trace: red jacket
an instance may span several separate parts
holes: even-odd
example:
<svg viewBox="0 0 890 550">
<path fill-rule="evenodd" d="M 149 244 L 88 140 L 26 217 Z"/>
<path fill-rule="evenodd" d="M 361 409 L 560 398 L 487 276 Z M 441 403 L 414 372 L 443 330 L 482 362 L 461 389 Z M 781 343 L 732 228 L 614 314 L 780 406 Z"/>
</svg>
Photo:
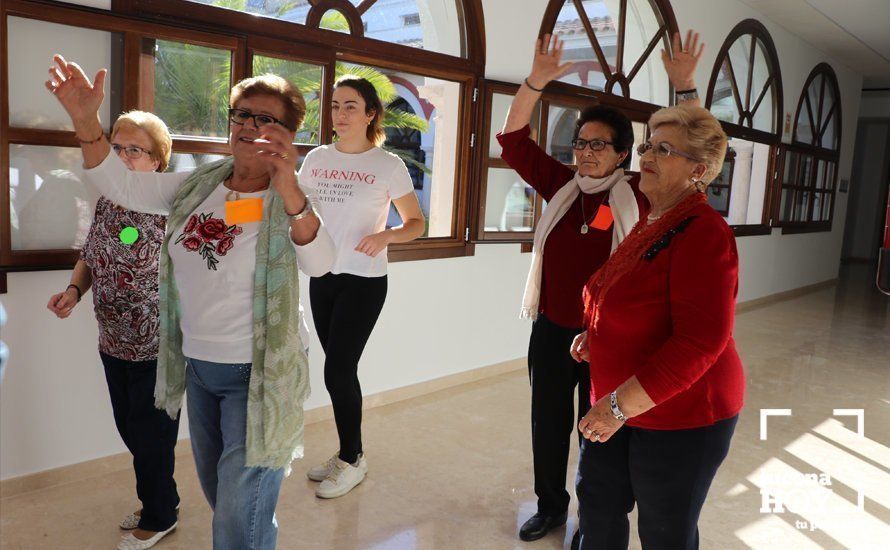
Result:
<svg viewBox="0 0 890 550">
<path fill-rule="evenodd" d="M 539 309 L 549 320 L 563 327 L 581 329 L 583 325 L 583 305 L 582 294 L 584 286 L 590 277 L 611 255 L 612 230 L 591 230 L 582 236 L 579 229 L 583 223 L 581 201 L 584 201 L 585 214 L 591 219 L 601 202 L 608 205 L 607 192 L 597 194 L 587 195 L 581 193 L 562 218 L 553 227 L 545 243 Z M 557 191 L 574 178 L 575 172 L 550 156 L 529 138 L 531 128 L 527 125 L 523 128 L 506 134 L 498 133 L 497 138 L 502 148 L 501 157 L 546 201 L 550 201 Z M 629 183 L 634 191 L 641 214 L 648 211 L 648 203 L 638 189 L 639 177 L 635 175 Z"/>
<path fill-rule="evenodd" d="M 672 430 L 706 426 L 738 414 L 743 405 L 745 381 L 742 365 L 732 337 L 735 303 L 738 286 L 738 259 L 733 232 L 714 209 L 705 204 L 693 210 L 691 223 L 650 260 L 642 259 L 636 268 L 612 285 L 602 304 L 596 332 L 588 334 L 591 383 L 591 403 L 610 393 L 634 374 L 657 406 L 628 421 L 628 425 L 642 428 Z"/>
</svg>

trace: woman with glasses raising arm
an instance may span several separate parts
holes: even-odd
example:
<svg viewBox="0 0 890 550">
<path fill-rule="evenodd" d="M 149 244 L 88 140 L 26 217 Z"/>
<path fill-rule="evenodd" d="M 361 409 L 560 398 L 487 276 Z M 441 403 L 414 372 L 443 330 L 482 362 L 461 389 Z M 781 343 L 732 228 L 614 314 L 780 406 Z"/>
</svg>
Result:
<svg viewBox="0 0 890 550">
<path fill-rule="evenodd" d="M 177 521 L 178 493 L 174 478 L 175 448 L 179 422 L 153 406 L 159 338 L 159 315 L 158 278 L 159 254 L 165 231 L 166 216 L 142 213 L 116 206 L 104 196 L 97 201 L 93 222 L 66 291 L 53 295 L 47 307 L 60 318 L 67 318 L 84 295 L 92 286 L 94 310 L 99 330 L 99 355 L 104 367 L 115 424 L 124 443 L 132 455 L 137 495 L 142 504 L 141 510 L 131 513 L 120 523 L 120 528 L 132 531 L 125 537 L 133 543 L 162 537 Z M 172 142 L 167 126 L 154 114 L 132 110 L 119 116 L 113 127 L 110 138 L 112 149 L 129 171 L 164 173 L 169 162 Z"/>
<path fill-rule="evenodd" d="M 570 497 L 565 487 L 570 443 L 575 424 L 573 393 L 578 385 L 578 420 L 590 409 L 590 378 L 586 365 L 577 365 L 569 352 L 574 337 L 583 327 L 582 288 L 626 236 L 649 206 L 639 189 L 639 177 L 627 174 L 634 135 L 630 119 L 612 107 L 593 106 L 583 110 L 575 126 L 572 143 L 576 171 L 549 156 L 530 137 L 530 122 L 534 108 L 547 84 L 571 69 L 572 63 L 561 64 L 562 42 L 548 34 L 537 41 L 532 69 L 513 100 L 502 132 L 497 137 L 502 147 L 502 158 L 549 203 L 535 230 L 532 264 L 522 304 L 521 316 L 534 319 L 528 353 L 529 374 L 532 392 L 531 418 L 535 492 L 538 498 L 537 512 L 520 527 L 519 537 L 527 541 L 538 539 L 565 523 Z M 697 35 L 687 34 L 688 53 L 681 49 L 678 36 L 674 38 L 673 54 L 663 52 L 662 57 L 671 82 L 680 90 L 691 88 L 695 66 L 701 53 Z M 694 100 L 692 92 L 682 99 Z"/>
<path fill-rule="evenodd" d="M 229 142 L 231 157 L 199 167 L 191 173 L 158 174 L 129 171 L 104 136 L 97 112 L 103 100 L 104 68 L 91 83 L 79 66 L 56 55 L 47 86 L 70 115 L 83 152 L 86 178 L 109 200 L 132 210 L 168 215 L 167 228 L 160 251 L 159 283 L 160 323 L 155 405 L 177 419 L 185 391 L 191 439 L 199 481 L 213 512 L 213 545 L 215 549 L 247 548 L 268 549 L 276 546 L 278 527 L 274 513 L 283 476 L 303 450 L 303 404 L 308 394 L 308 364 L 300 332 L 298 267 L 310 277 L 325 274 L 334 262 L 334 246 L 310 201 L 298 185 L 295 169 L 299 154 L 292 142 L 306 112 L 303 96 L 292 83 L 271 74 L 244 79 L 231 90 Z M 158 540 L 122 540 L 119 549 L 149 548 Z"/>
</svg>

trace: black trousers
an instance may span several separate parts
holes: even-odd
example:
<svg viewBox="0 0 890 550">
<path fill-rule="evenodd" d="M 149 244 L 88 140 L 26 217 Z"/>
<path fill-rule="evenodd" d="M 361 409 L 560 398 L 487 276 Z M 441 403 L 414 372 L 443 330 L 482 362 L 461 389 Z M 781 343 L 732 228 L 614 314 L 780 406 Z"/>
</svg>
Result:
<svg viewBox="0 0 890 550">
<path fill-rule="evenodd" d="M 532 397 L 531 412 L 532 439 L 535 485 L 535 492 L 538 497 L 538 512 L 555 515 L 566 511 L 571 497 L 566 489 L 568 456 L 573 432 L 580 436 L 576 424 L 590 409 L 590 380 L 588 363 L 577 363 L 570 355 L 570 347 L 574 338 L 583 329 L 561 327 L 539 314 L 533 325 L 529 346 L 528 361 Z M 575 417 L 574 392 L 578 386 L 578 409 Z"/>
<path fill-rule="evenodd" d="M 685 430 L 651 430 L 623 426 L 605 443 L 583 441 L 576 485 L 579 502 L 581 550 L 626 550 L 629 543 L 629 515 L 635 504 L 639 507 L 638 527 L 642 546 L 645 550 L 693 550 L 699 548 L 698 519 L 713 478 L 727 454 L 738 416 L 705 427 Z"/>
<path fill-rule="evenodd" d="M 171 419 L 166 412 L 155 408 L 154 392 L 157 367 L 157 360 L 135 362 L 119 359 L 100 352 L 104 368 L 116 426 L 121 437 L 133 457 L 137 496 L 143 505 L 139 528 L 150 531 L 164 531 L 176 522 L 179 497 L 174 476 L 175 456 L 174 451 L 178 436 L 179 417 L 175 420 Z"/>
<path fill-rule="evenodd" d="M 349 274 L 328 274 L 310 280 L 310 300 L 315 327 L 325 354 L 324 374 L 326 387 L 331 397 L 340 445 L 339 458 L 345 462 L 354 463 L 362 451 L 361 426 L 362 412 L 362 394 L 357 374 L 359 361 L 384 304 L 387 291 L 387 277 L 365 277 Z"/>
</svg>

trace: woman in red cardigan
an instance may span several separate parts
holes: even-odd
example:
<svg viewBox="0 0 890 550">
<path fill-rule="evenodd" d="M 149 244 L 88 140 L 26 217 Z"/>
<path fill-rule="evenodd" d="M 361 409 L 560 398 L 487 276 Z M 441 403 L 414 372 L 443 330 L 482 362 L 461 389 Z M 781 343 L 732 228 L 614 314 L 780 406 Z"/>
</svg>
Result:
<svg viewBox="0 0 890 550">
<path fill-rule="evenodd" d="M 733 233 L 721 216 L 708 205 L 705 189 L 721 170 L 728 140 L 719 123 L 706 109 L 683 105 L 661 109 L 650 118 L 650 141 L 639 146 L 642 172 L 640 186 L 652 207 L 585 287 L 585 331 L 574 340 L 571 352 L 577 361 L 589 360 L 592 407 L 578 425 L 583 438 L 576 488 L 579 500 L 581 549 L 626 549 L 629 541 L 628 514 L 637 504 L 642 547 L 678 550 L 698 548 L 697 521 L 713 477 L 726 455 L 744 397 L 744 374 L 732 335 L 738 280 L 738 260 Z"/>
<path fill-rule="evenodd" d="M 502 133 L 497 136 L 502 148 L 502 158 L 549 203 L 535 231 L 534 252 L 522 308 L 523 316 L 534 319 L 529 345 L 528 360 L 532 397 L 531 411 L 535 493 L 538 497 L 537 512 L 522 525 L 518 536 L 527 541 L 539 539 L 552 529 L 565 523 L 570 497 L 566 489 L 567 464 L 574 425 L 589 409 L 589 375 L 586 365 L 576 365 L 568 351 L 575 335 L 583 328 L 583 305 L 580 299 L 584 284 L 630 231 L 648 205 L 638 188 L 640 177 L 623 172 L 629 165 L 634 136 L 631 122 L 622 112 L 606 106 L 593 106 L 583 111 L 576 123 L 572 144 L 577 172 L 553 159 L 530 138 L 529 120 L 545 86 L 570 68 L 572 63 L 561 64 L 562 43 L 547 34 L 537 42 L 532 70 L 515 96 Z M 693 89 L 692 76 L 701 53 L 697 34 L 687 33 L 688 52 L 681 49 L 679 37 L 674 37 L 674 55 L 663 54 L 666 71 L 677 90 Z M 574 391 L 579 386 L 578 417 L 574 411 Z M 685 97 L 678 91 L 678 100 L 698 101 L 694 93 Z"/>
</svg>

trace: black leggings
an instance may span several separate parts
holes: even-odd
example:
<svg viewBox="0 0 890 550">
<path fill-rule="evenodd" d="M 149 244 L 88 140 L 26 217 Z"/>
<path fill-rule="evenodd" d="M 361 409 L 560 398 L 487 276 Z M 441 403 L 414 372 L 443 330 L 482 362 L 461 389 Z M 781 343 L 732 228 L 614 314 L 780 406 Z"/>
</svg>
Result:
<svg viewBox="0 0 890 550">
<path fill-rule="evenodd" d="M 638 526 L 642 549 L 693 550 L 699 547 L 698 519 L 713 478 L 728 452 L 738 415 L 701 428 L 674 430 L 653 430 L 623 426 L 605 444 L 583 440 L 576 485 L 579 502 L 581 550 L 626 550 L 629 542 L 629 526 L 628 515 L 636 504 L 639 509 Z"/>
<path fill-rule="evenodd" d="M 325 354 L 324 374 L 326 387 L 331 397 L 340 444 L 339 458 L 351 464 L 355 462 L 362 451 L 361 430 L 362 408 L 362 395 L 357 373 L 359 360 L 384 304 L 387 291 L 387 277 L 365 277 L 348 274 L 328 274 L 310 280 L 310 300 L 315 327 Z"/>
</svg>

